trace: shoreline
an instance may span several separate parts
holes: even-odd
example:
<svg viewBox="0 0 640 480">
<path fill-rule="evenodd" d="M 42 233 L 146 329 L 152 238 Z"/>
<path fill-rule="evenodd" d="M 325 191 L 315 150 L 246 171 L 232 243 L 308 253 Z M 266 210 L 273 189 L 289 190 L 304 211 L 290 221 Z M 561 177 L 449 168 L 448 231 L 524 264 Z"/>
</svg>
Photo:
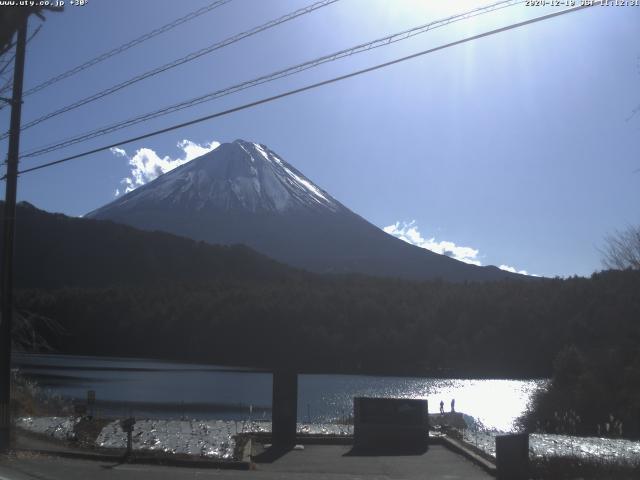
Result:
<svg viewBox="0 0 640 480">
<path fill-rule="evenodd" d="M 206 362 L 181 358 L 161 357 L 133 357 L 125 355 L 91 355 L 83 353 L 44 353 L 19 351 L 12 354 L 12 365 L 17 368 L 24 366 L 46 369 L 63 368 L 54 366 L 45 366 L 16 362 L 16 356 L 33 357 L 83 358 L 106 362 L 111 361 L 165 363 L 201 367 L 191 371 L 213 371 L 247 373 L 259 373 L 270 374 L 278 367 L 261 367 L 237 365 L 228 365 L 218 362 Z M 449 369 L 445 370 L 441 369 L 429 371 L 390 372 L 386 370 L 380 371 L 343 371 L 337 372 L 314 369 L 300 370 L 297 375 L 325 375 L 371 377 L 393 377 L 409 379 L 466 380 L 491 380 L 544 381 L 549 380 L 550 376 L 504 375 L 459 374 Z M 64 368 L 83 370 L 101 370 L 100 368 L 88 367 L 68 367 Z M 145 371 L 161 371 L 164 369 L 141 369 Z M 122 371 L 135 371 L 135 369 L 123 368 Z M 171 368 L 165 371 L 173 371 Z M 107 370 L 114 370 L 112 367 Z M 181 371 L 184 369 L 175 369 Z"/>
<path fill-rule="evenodd" d="M 126 435 L 122 430 L 118 419 L 89 420 L 76 417 L 23 417 L 17 421 L 14 437 L 18 439 L 15 451 L 82 459 L 130 461 L 134 463 L 156 464 L 193 467 L 249 469 L 253 466 L 252 445 L 268 445 L 271 441 L 271 422 L 234 422 L 219 420 L 141 420 L 134 425 L 132 456 L 126 455 Z M 549 473 L 551 479 L 559 471 L 575 474 L 584 472 L 591 475 L 584 478 L 602 478 L 597 475 L 615 472 L 627 475 L 640 471 L 640 442 L 622 439 L 541 434 L 530 434 L 530 463 L 532 472 Z M 461 430 L 452 426 L 436 428 L 435 424 L 429 435 L 431 445 L 442 445 L 456 453 L 466 457 L 489 472 L 495 472 L 495 449 L 491 449 L 490 444 L 494 445 L 496 432 L 474 432 L 469 429 Z M 353 443 L 353 429 L 351 425 L 324 424 L 298 424 L 297 449 L 304 449 L 304 445 L 349 445 Z M 463 413 L 458 412 L 453 417 L 463 419 Z M 429 417 L 447 417 L 438 414 Z"/>
<path fill-rule="evenodd" d="M 272 422 L 263 420 L 239 421 L 216 419 L 146 419 L 138 419 L 134 426 L 134 449 L 162 449 L 176 453 L 185 445 L 193 441 L 203 447 L 208 442 L 216 445 L 231 446 L 233 437 L 246 434 L 270 435 Z M 49 417 L 45 416 L 17 418 L 15 425 L 18 429 L 50 439 L 62 441 L 92 443 L 97 447 L 112 448 L 124 448 L 126 444 L 126 435 L 121 427 L 119 418 L 90 419 L 86 417 L 70 416 Z M 531 433 L 530 439 L 533 457 L 560 456 L 582 456 L 586 458 L 601 456 L 637 458 L 640 463 L 640 441 L 620 438 L 588 437 L 554 434 L 543 434 Z M 504 432 L 475 431 L 466 424 L 464 412 L 429 414 L 431 437 L 451 436 L 472 446 L 495 458 L 494 437 Z M 311 423 L 299 422 L 297 426 L 298 435 L 352 438 L 354 425 L 333 423 Z"/>
</svg>

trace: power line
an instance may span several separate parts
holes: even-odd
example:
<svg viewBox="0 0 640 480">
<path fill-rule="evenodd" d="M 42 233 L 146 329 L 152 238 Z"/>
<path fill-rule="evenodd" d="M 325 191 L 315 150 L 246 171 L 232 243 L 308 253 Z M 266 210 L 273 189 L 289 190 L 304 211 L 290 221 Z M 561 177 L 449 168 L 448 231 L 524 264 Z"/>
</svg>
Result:
<svg viewBox="0 0 640 480">
<path fill-rule="evenodd" d="M 133 118 L 93 130 L 57 143 L 44 146 L 23 154 L 22 158 L 34 157 L 107 134 L 146 121 L 228 95 L 266 83 L 299 73 L 326 63 L 388 45 L 452 23 L 522 3 L 522 0 L 504 0 L 498 2 L 435 21 L 345 49 L 250 80 L 151 112 L 146 113 Z"/>
<path fill-rule="evenodd" d="M 0 75 L 5 75 L 5 70 L 9 65 L 13 65 L 16 54 L 15 50 L 12 55 L 2 68 L 0 68 Z M 38 34 L 41 29 L 42 25 L 39 25 L 31 34 L 26 41 L 27 46 L 34 37 Z M 12 84 L 12 79 L 6 83 L 0 90 L 0 94 L 7 90 L 11 88 Z M 14 72 L 12 67 L 10 70 L 6 72 L 6 75 L 10 75 Z M 5 105 L 0 104 L 0 109 L 4 108 Z"/>
<path fill-rule="evenodd" d="M 124 44 L 87 61 L 77 66 L 47 80 L 25 91 L 24 96 L 30 95 L 93 66 L 107 59 L 123 52 L 172 29 L 178 26 L 196 18 L 233 0 L 218 0 L 173 21 L 144 34 Z"/>
<path fill-rule="evenodd" d="M 13 79 L 11 78 L 9 78 L 0 89 L 0 94 L 12 86 Z"/>
<path fill-rule="evenodd" d="M 143 80 L 154 76 L 227 46 L 271 28 L 339 1 L 340 0 L 320 0 L 306 7 L 302 8 L 249 30 L 233 36 L 209 46 L 139 75 L 120 83 L 47 114 L 22 125 L 22 131 L 54 117 L 62 114 L 107 96 Z M 9 135 L 6 131 L 0 138 L 3 139 Z"/>
<path fill-rule="evenodd" d="M 182 24 L 229 2 L 233 0 L 218 0 L 208 5 L 175 20 L 124 44 L 100 55 L 84 63 L 31 88 L 24 93 L 23 97 L 32 94 L 97 64 L 109 58 L 125 51 L 143 42 L 168 31 Z M 0 94 L 7 89 L 6 85 L 0 90 Z M 6 138 L 6 133 L 0 138 L 1 139 Z M 0 105 L 0 110 L 5 106 Z"/>
<path fill-rule="evenodd" d="M 13 63 L 15 56 L 15 51 L 12 55 L 0 69 L 0 75 L 4 73 L 8 66 L 13 65 Z"/>
<path fill-rule="evenodd" d="M 3 47 L 5 48 L 0 49 L 0 56 L 4 55 L 7 52 L 12 48 L 15 47 L 15 42 L 13 42 Z"/>
<path fill-rule="evenodd" d="M 441 50 L 486 37 L 573 12 L 601 4 L 597 1 L 592 4 L 585 4 L 556 12 L 551 13 L 468 37 L 393 60 L 347 74 L 312 84 L 226 110 L 144 134 L 67 157 L 23 170 L 17 173 L 23 174 L 50 167 L 129 143 L 141 140 L 164 133 L 196 124 L 208 120 L 220 117 L 290 96 L 377 70 Z"/>
<path fill-rule="evenodd" d="M 13 80 L 13 67 L 9 69 L 9 70 L 5 72 L 9 66 L 13 66 L 14 61 L 16 54 L 15 50 L 13 53 L 0 69 L 0 76 L 6 77 L 7 79 L 6 81 L 0 89 L 0 95 L 11 88 Z M 0 102 L 0 110 L 6 106 L 1 104 L 3 102 Z"/>
</svg>

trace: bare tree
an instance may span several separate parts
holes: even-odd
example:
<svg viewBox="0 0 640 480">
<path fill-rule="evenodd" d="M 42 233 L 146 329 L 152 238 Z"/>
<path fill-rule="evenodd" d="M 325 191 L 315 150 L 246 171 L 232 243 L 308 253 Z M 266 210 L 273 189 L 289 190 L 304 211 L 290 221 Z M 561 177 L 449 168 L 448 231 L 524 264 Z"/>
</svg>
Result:
<svg viewBox="0 0 640 480">
<path fill-rule="evenodd" d="M 64 328 L 56 321 L 38 314 L 21 310 L 16 310 L 15 315 L 15 320 L 12 331 L 12 348 L 19 351 L 38 352 L 52 352 L 54 350 L 45 338 L 47 337 L 66 335 Z"/>
<path fill-rule="evenodd" d="M 630 226 L 624 230 L 615 232 L 605 237 L 606 245 L 603 251 L 603 263 L 605 267 L 612 269 L 640 269 L 640 226 Z"/>
</svg>

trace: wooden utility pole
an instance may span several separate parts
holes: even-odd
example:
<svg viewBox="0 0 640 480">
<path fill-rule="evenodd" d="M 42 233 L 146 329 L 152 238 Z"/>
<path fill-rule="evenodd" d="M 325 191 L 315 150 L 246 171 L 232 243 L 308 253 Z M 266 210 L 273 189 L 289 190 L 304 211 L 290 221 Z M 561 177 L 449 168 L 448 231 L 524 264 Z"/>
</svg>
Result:
<svg viewBox="0 0 640 480">
<path fill-rule="evenodd" d="M 28 15 L 25 15 L 18 26 L 17 33 L 13 88 L 12 97 L 9 101 L 11 105 L 11 118 L 7 162 L 5 199 L 3 220 L 2 271 L 0 286 L 1 300 L 0 337 L 1 346 L 0 359 L 0 452 L 5 452 L 10 449 L 11 423 L 10 400 L 11 370 L 11 340 L 13 305 L 12 293 L 14 236 L 20 131 L 24 66 Z"/>
</svg>

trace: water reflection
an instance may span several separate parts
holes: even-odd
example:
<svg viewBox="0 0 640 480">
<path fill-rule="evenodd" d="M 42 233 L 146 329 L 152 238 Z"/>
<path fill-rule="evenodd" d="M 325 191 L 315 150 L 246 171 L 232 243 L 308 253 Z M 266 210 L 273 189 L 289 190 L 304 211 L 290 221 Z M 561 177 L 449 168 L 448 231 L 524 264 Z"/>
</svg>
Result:
<svg viewBox="0 0 640 480">
<path fill-rule="evenodd" d="M 330 422 L 352 409 L 352 397 L 357 396 L 375 396 L 420 399 L 428 399 L 430 413 L 439 413 L 439 406 L 441 399 L 445 405 L 445 411 L 449 411 L 451 399 L 455 399 L 455 409 L 470 416 L 481 426 L 492 430 L 511 431 L 514 427 L 514 422 L 526 409 L 533 393 L 538 388 L 545 385 L 545 380 L 509 380 L 493 379 L 469 380 L 356 376 L 334 375 L 301 375 L 300 380 L 299 417 L 305 421 Z"/>
<path fill-rule="evenodd" d="M 77 399 L 84 399 L 88 389 L 95 390 L 98 403 L 102 402 L 104 414 L 118 415 L 131 413 L 141 418 L 194 418 L 245 421 L 253 414 L 253 420 L 270 420 L 271 378 L 270 373 L 250 372 L 222 367 L 125 358 L 77 357 L 58 355 L 20 355 L 14 357 L 14 362 L 26 374 L 48 388 L 54 393 Z M 444 401 L 445 410 L 449 411 L 451 399 L 455 398 L 456 410 L 466 413 L 486 428 L 509 431 L 513 428 L 513 421 L 524 412 L 532 394 L 545 381 L 535 380 L 466 380 L 340 375 L 299 375 L 298 419 L 302 423 L 332 423 L 349 417 L 352 413 L 354 396 L 394 397 L 428 399 L 430 413 L 438 413 L 440 400 Z"/>
</svg>

